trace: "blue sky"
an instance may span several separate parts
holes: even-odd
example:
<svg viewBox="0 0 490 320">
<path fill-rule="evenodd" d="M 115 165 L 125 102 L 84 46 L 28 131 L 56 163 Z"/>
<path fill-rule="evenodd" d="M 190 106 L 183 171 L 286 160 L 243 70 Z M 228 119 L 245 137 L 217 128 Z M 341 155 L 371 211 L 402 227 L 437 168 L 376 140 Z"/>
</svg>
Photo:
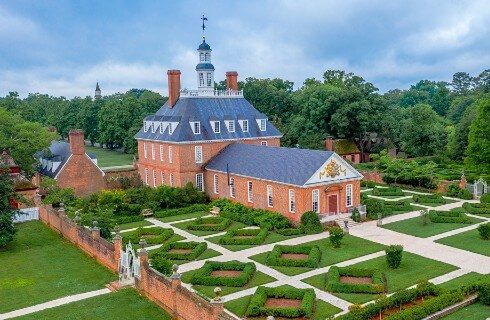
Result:
<svg viewBox="0 0 490 320">
<path fill-rule="evenodd" d="M 463 70 L 474 75 L 490 67 L 490 1 L 314 1 L 119 1 L 6 0 L 0 2 L 0 96 L 16 90 L 24 97 L 30 92 L 38 92 L 67 97 L 92 95 L 97 80 L 105 94 L 123 92 L 133 87 L 151 89 L 167 95 L 166 69 L 181 69 L 183 87 L 194 88 L 196 80 L 194 68 L 197 62 L 196 49 L 201 40 L 200 17 L 203 12 L 208 17 L 207 40 L 213 50 L 213 62 L 216 68 L 215 79 L 222 80 L 226 71 L 237 70 L 241 79 L 252 76 L 262 78 L 278 77 L 294 81 L 296 88 L 308 77 L 320 78 L 326 69 L 340 69 L 356 73 L 377 86 L 382 92 L 395 88 L 406 88 L 421 79 L 450 81 L 452 74 Z"/>
</svg>

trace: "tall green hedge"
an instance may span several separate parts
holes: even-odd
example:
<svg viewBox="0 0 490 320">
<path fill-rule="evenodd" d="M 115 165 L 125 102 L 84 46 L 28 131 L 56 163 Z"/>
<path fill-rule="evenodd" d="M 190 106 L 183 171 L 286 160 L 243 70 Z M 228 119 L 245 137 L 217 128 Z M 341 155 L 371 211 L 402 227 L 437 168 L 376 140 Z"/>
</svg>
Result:
<svg viewBox="0 0 490 320">
<path fill-rule="evenodd" d="M 463 205 L 463 209 L 469 213 L 472 214 L 490 214 L 490 203 L 464 203 Z"/>
<path fill-rule="evenodd" d="M 250 279 L 252 278 L 256 270 L 255 264 L 251 262 L 247 263 L 236 261 L 218 262 L 210 261 L 206 261 L 204 265 L 193 274 L 191 278 L 190 283 L 194 285 L 216 286 L 237 287 L 241 287 L 247 284 Z M 237 277 L 223 277 L 213 276 L 212 272 L 217 270 L 234 271 L 242 271 Z"/>
</svg>

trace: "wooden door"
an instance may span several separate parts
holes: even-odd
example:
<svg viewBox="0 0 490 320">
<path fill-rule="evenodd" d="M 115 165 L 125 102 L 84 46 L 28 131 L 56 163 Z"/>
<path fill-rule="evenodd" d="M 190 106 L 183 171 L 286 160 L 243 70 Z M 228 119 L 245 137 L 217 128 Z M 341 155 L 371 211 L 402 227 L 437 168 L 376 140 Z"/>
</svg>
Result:
<svg viewBox="0 0 490 320">
<path fill-rule="evenodd" d="M 328 210 L 329 214 L 337 214 L 338 212 L 337 207 L 338 209 L 338 196 L 336 195 L 329 195 L 328 198 Z"/>
</svg>

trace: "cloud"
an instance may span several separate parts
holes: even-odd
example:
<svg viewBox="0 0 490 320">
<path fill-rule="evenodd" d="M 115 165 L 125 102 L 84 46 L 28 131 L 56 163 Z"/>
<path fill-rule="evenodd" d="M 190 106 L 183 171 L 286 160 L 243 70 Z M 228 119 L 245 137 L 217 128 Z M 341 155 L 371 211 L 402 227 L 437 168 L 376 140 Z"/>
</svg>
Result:
<svg viewBox="0 0 490 320">
<path fill-rule="evenodd" d="M 1 6 L 0 7 L 0 40 L 4 41 L 13 41 L 21 39 L 35 39 L 40 36 L 41 32 L 40 26 L 32 20 L 28 18 L 18 14 L 12 12 Z"/>
</svg>

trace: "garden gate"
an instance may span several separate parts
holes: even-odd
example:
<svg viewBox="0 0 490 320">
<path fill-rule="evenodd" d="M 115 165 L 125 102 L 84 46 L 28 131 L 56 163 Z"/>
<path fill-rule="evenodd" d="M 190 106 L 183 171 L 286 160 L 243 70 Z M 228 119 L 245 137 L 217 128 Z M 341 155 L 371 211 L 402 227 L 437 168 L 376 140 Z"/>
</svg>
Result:
<svg viewBox="0 0 490 320">
<path fill-rule="evenodd" d="M 121 286 L 126 286 L 134 284 L 135 277 L 140 277 L 140 263 L 139 258 L 136 254 L 133 248 L 131 243 L 128 243 L 125 250 L 121 250 L 121 257 L 119 263 L 119 281 Z"/>
<path fill-rule="evenodd" d="M 475 199 L 479 199 L 482 195 L 488 192 L 488 189 L 486 181 L 485 181 L 481 178 L 475 182 L 473 186 L 473 195 Z"/>
</svg>

